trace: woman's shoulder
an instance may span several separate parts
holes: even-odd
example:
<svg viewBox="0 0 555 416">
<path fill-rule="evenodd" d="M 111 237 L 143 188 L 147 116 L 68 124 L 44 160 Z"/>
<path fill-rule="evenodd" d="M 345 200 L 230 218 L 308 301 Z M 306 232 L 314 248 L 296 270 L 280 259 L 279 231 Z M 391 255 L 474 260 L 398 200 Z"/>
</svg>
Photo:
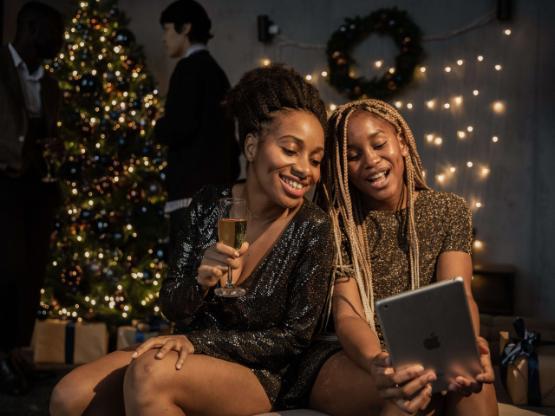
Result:
<svg viewBox="0 0 555 416">
<path fill-rule="evenodd" d="M 330 219 L 328 214 L 324 211 L 315 203 L 309 200 L 305 200 L 297 217 L 301 222 L 307 222 L 317 226 L 331 227 Z"/>
<path fill-rule="evenodd" d="M 429 190 L 421 191 L 418 197 L 416 210 L 420 213 L 424 222 L 426 218 L 436 224 L 442 224 L 450 229 L 457 224 L 464 228 L 468 228 L 468 224 L 472 224 L 472 214 L 464 198 L 454 193 L 448 192 Z"/>
<path fill-rule="evenodd" d="M 444 208 L 448 210 L 459 209 L 467 209 L 467 204 L 464 198 L 456 194 L 450 192 L 438 191 L 430 189 L 420 191 L 417 200 L 417 204 L 422 205 L 428 206 L 432 206 L 438 208 Z"/>
<path fill-rule="evenodd" d="M 210 207 L 215 206 L 220 198 L 230 197 L 231 193 L 231 185 L 206 185 L 199 190 L 192 198 L 191 202 L 191 206 L 199 208 L 206 207 Z"/>
</svg>

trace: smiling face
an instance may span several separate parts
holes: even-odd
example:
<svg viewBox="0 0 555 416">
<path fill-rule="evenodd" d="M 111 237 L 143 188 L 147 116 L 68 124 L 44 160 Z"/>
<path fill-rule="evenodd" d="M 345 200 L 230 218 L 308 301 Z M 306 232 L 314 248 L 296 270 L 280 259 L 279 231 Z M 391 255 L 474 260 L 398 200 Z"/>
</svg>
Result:
<svg viewBox="0 0 555 416">
<path fill-rule="evenodd" d="M 397 208 L 402 194 L 404 183 L 404 172 L 405 168 L 404 157 L 408 155 L 407 147 L 396 131 L 395 127 L 383 119 L 368 112 L 360 110 L 354 113 L 350 119 L 347 134 L 347 154 L 350 183 L 360 191 L 369 207 L 380 210 L 393 210 Z"/>
<path fill-rule="evenodd" d="M 247 179 L 256 184 L 256 190 L 263 193 L 273 203 L 284 208 L 293 208 L 302 203 L 304 196 L 320 178 L 320 166 L 324 151 L 324 131 L 318 119 L 311 113 L 299 110 L 282 110 L 273 114 L 273 118 L 263 129 L 259 134 L 248 134 L 245 141 L 245 154 L 249 163 Z"/>
<path fill-rule="evenodd" d="M 182 56 L 190 45 L 190 43 L 187 35 L 190 30 L 190 24 L 185 24 L 181 33 L 176 32 L 174 23 L 163 23 L 163 42 L 169 57 L 172 58 L 178 58 Z"/>
</svg>

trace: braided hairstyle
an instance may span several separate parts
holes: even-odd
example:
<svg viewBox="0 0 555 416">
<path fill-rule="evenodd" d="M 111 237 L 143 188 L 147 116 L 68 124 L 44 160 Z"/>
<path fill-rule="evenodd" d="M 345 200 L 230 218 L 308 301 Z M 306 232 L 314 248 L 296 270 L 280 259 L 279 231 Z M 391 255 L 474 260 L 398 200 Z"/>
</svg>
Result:
<svg viewBox="0 0 555 416">
<path fill-rule="evenodd" d="M 412 289 L 419 287 L 419 246 L 414 217 L 414 194 L 416 190 L 428 189 L 423 174 L 422 162 L 416 148 L 415 140 L 410 128 L 404 119 L 395 108 L 382 101 L 374 99 L 364 99 L 343 105 L 335 110 L 328 123 L 328 132 L 330 136 L 326 143 L 325 156 L 321 169 L 321 181 L 317 187 L 315 198 L 319 205 L 330 214 L 334 231 L 336 250 L 336 267 L 334 273 L 338 278 L 347 274 L 354 276 L 364 305 L 365 318 L 372 328 L 375 328 L 374 317 L 374 304 L 372 280 L 372 270 L 370 260 L 370 249 L 367 238 L 368 232 L 365 220 L 366 216 L 360 192 L 349 184 L 347 152 L 349 118 L 357 111 L 366 111 L 390 123 L 407 146 L 409 154 L 404 157 L 404 188 L 408 193 L 408 209 L 407 236 L 409 247 L 409 258 Z M 340 251 L 345 249 L 351 260 L 352 268 L 345 265 Z M 347 241 L 347 247 L 342 247 L 342 237 L 343 233 Z M 404 192 L 399 203 L 403 204 Z"/>
<path fill-rule="evenodd" d="M 245 137 L 249 134 L 259 134 L 272 119 L 275 112 L 283 110 L 302 110 L 313 114 L 319 121 L 325 133 L 326 130 L 327 118 L 325 106 L 316 88 L 310 84 L 298 73 L 294 70 L 281 65 L 272 65 L 272 66 L 253 69 L 244 74 L 237 85 L 230 91 L 225 101 L 229 114 L 236 120 L 240 147 L 244 150 Z"/>
</svg>

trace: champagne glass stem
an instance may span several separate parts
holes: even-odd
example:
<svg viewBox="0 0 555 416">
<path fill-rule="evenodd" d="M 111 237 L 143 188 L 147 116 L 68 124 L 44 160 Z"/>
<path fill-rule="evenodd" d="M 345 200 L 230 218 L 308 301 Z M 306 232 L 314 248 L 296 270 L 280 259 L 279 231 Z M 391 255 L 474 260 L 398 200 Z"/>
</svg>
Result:
<svg viewBox="0 0 555 416">
<path fill-rule="evenodd" d="M 231 288 L 233 287 L 232 272 L 231 266 L 228 265 L 227 285 L 225 285 L 229 288 Z"/>
</svg>

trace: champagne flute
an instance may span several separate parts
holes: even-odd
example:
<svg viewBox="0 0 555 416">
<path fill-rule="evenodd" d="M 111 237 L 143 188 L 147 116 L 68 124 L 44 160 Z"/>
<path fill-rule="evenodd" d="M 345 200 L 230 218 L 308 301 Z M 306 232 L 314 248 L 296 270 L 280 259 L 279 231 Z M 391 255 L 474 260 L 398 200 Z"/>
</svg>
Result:
<svg viewBox="0 0 555 416">
<path fill-rule="evenodd" d="M 235 198 L 223 198 L 219 200 L 220 216 L 218 223 L 218 238 L 220 242 L 233 248 L 238 250 L 246 239 L 247 219 L 247 205 L 245 199 Z M 232 271 L 230 266 L 228 266 L 227 277 L 227 281 L 226 285 L 215 289 L 215 294 L 222 297 L 233 298 L 241 297 L 246 293 L 245 289 L 234 285 L 232 279 Z"/>
<path fill-rule="evenodd" d="M 43 146 L 43 152 L 44 160 L 46 168 L 46 175 L 40 179 L 45 183 L 50 183 L 57 182 L 58 178 L 52 175 L 52 167 L 54 160 L 56 156 L 52 143 L 53 138 L 46 138 L 38 142 Z"/>
</svg>

